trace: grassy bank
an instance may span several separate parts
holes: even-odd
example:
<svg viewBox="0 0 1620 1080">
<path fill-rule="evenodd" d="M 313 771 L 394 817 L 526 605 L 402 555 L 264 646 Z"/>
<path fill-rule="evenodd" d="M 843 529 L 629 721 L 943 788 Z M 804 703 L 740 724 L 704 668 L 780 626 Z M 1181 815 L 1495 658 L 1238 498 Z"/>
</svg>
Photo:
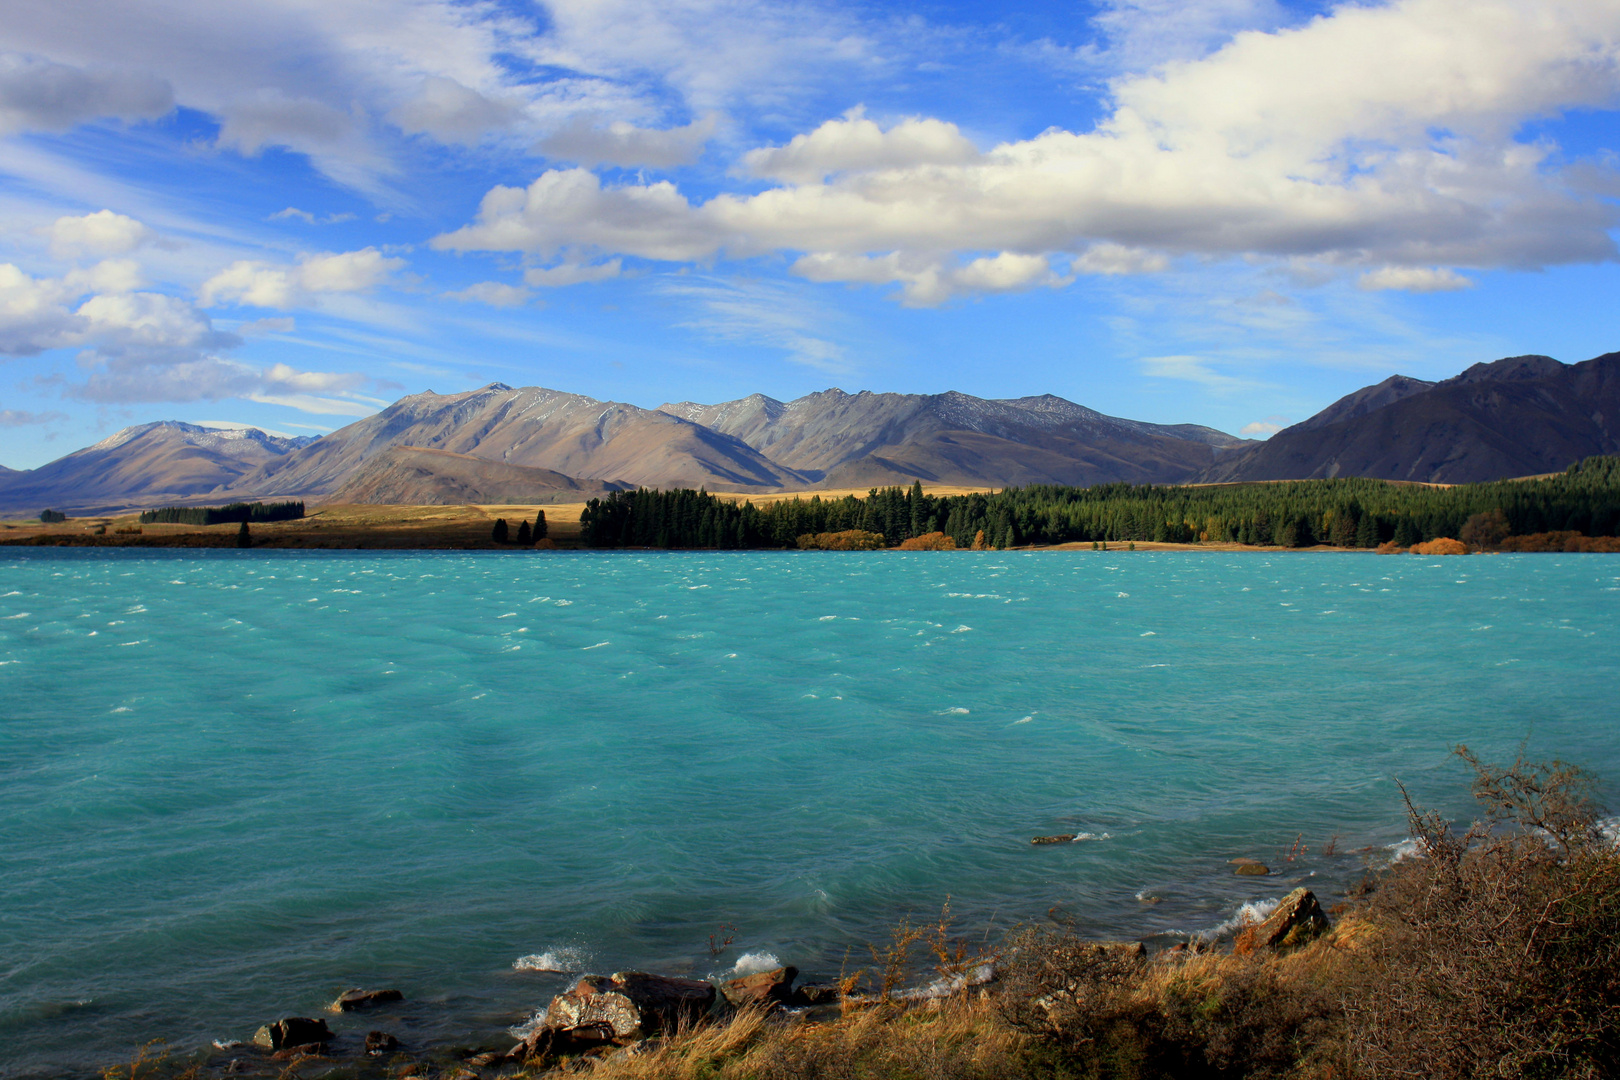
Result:
<svg viewBox="0 0 1620 1080">
<path fill-rule="evenodd" d="M 1423 856 L 1397 862 L 1335 905 L 1335 925 L 1316 936 L 1296 933 L 1275 948 L 1241 932 L 1231 949 L 1172 951 L 1149 956 L 1127 948 L 1101 948 L 1060 929 L 1028 929 L 997 947 L 998 981 L 919 1005 L 888 992 L 886 979 L 864 1000 L 849 999 L 831 1020 L 781 1019 L 751 1010 L 649 1046 L 527 1070 L 533 1077 L 566 1072 L 599 1080 L 899 1080 L 1004 1080 L 1048 1078 L 1296 1077 L 1317 1080 L 1411 1076 L 1450 1080 L 1479 1077 L 1596 1079 L 1620 1075 L 1620 852 L 1603 832 L 1590 776 L 1560 763 L 1493 766 L 1457 751 L 1473 769 L 1482 818 L 1463 831 L 1409 802 L 1410 826 Z M 983 959 L 950 952 L 943 927 L 922 935 L 906 929 L 895 940 L 931 944 L 947 973 Z M 892 949 L 873 952 L 875 961 L 893 960 Z"/>
</svg>

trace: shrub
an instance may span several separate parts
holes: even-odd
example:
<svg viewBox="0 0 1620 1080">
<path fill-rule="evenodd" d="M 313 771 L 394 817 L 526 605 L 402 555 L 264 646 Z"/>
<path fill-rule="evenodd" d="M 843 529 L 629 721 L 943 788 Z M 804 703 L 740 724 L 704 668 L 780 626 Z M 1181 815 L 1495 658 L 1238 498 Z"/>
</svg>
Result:
<svg viewBox="0 0 1620 1080">
<path fill-rule="evenodd" d="M 1459 834 L 1437 815 L 1407 802 L 1410 826 L 1424 856 L 1400 864 L 1382 880 L 1367 914 L 1378 932 L 1360 954 L 1341 992 L 1354 1071 L 1364 1075 L 1418 1074 L 1438 1080 L 1481 1076 L 1595 1078 L 1620 1075 L 1620 853 L 1596 831 L 1599 816 L 1590 775 L 1563 763 L 1531 764 L 1521 756 L 1509 767 L 1490 766 L 1460 746 L 1456 752 L 1475 769 L 1474 793 L 1486 810 L 1485 819 Z"/>
<path fill-rule="evenodd" d="M 1469 517 L 1459 532 L 1459 539 L 1470 546 L 1480 549 L 1495 549 L 1507 538 L 1511 531 L 1507 518 L 1502 509 L 1494 509 L 1486 512 L 1475 514 Z"/>
<path fill-rule="evenodd" d="M 1421 555 L 1464 555 L 1469 553 L 1468 545 L 1454 539 L 1446 537 L 1442 537 L 1429 541 L 1413 545 L 1410 549 L 1411 553 Z"/>
<path fill-rule="evenodd" d="M 956 550 L 956 544 L 954 539 L 942 532 L 932 532 L 904 540 L 899 546 L 899 550 L 912 551 L 931 551 L 938 550 L 945 551 Z"/>
<path fill-rule="evenodd" d="M 39 519 L 42 523 L 51 524 L 64 522 L 68 517 L 63 513 L 49 508 L 40 513 Z"/>
<path fill-rule="evenodd" d="M 805 550 L 822 550 L 853 551 L 882 550 L 885 546 L 884 535 L 857 529 L 836 532 L 800 535 L 797 541 L 798 548 Z"/>
</svg>

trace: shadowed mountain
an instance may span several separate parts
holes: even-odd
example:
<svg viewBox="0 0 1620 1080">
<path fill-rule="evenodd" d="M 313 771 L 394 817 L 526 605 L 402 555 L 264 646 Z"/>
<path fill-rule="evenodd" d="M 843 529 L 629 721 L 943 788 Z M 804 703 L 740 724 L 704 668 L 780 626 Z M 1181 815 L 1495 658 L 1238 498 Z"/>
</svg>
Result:
<svg viewBox="0 0 1620 1080">
<path fill-rule="evenodd" d="M 741 490 L 773 489 L 804 484 L 801 477 L 776 465 L 738 439 L 661 412 L 534 387 L 516 389 L 497 383 L 473 391 L 445 396 L 429 392 L 406 397 L 378 413 L 325 436 L 306 450 L 269 463 L 216 493 L 221 497 L 300 497 L 325 501 L 373 457 L 397 445 L 445 451 L 522 467 L 551 470 L 569 477 L 622 481 L 634 485 Z"/>
<path fill-rule="evenodd" d="M 689 402 L 662 405 L 660 410 L 734 436 L 778 463 L 832 488 L 926 481 L 955 484 L 1000 486 L 1032 483 L 1171 482 L 1191 476 L 1232 451 L 1252 444 L 1216 430 L 1195 425 L 1164 426 L 1114 418 L 1052 395 L 1000 400 L 982 399 L 955 392 L 933 395 L 857 393 L 831 389 L 784 403 L 760 394 L 711 406 Z"/>
<path fill-rule="evenodd" d="M 1570 366 L 1544 356 L 1515 357 L 1474 365 L 1456 377 L 1432 384 L 1398 376 L 1345 397 L 1312 418 L 1276 434 L 1271 439 L 1206 470 L 1201 478 L 1209 482 L 1324 478 L 1347 476 L 1443 483 L 1465 483 L 1559 471 L 1587 456 L 1620 452 L 1620 353 L 1612 353 Z"/>
<path fill-rule="evenodd" d="M 349 504 L 459 505 L 470 504 L 524 504 L 583 501 L 629 487 L 621 483 L 576 479 L 551 470 L 514 465 L 463 454 L 411 446 L 395 446 L 373 456 L 327 499 L 330 503 Z"/>
<path fill-rule="evenodd" d="M 83 513 L 191 499 L 212 492 L 269 462 L 277 461 L 317 441 L 314 437 L 289 438 L 269 435 L 257 429 L 214 429 L 177 421 L 163 421 L 128 427 L 93 445 L 74 452 L 34 470 L 8 471 L 0 477 L 0 508 L 9 513 L 35 513 L 44 508 Z"/>
</svg>

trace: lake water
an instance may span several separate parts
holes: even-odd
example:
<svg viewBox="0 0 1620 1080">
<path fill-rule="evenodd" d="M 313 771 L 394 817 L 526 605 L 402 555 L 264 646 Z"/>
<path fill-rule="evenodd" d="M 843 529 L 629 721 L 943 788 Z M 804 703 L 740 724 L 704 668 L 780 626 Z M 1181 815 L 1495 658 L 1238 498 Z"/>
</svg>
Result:
<svg viewBox="0 0 1620 1080">
<path fill-rule="evenodd" d="M 962 930 L 979 937 L 1027 920 L 1071 919 L 1087 934 L 1166 941 L 1209 930 L 1304 880 L 1326 896 L 1389 858 L 1406 835 L 1395 776 L 1425 802 L 1466 814 L 1467 777 L 1447 753 L 1459 740 L 1488 755 L 1559 756 L 1620 779 L 1620 558 L 1550 555 L 1454 558 L 1196 553 L 438 553 L 33 550 L 0 556 L 0 1075 L 86 1073 L 161 1035 L 179 1050 L 243 1037 L 274 1016 L 315 1014 L 345 987 L 399 987 L 409 1003 L 382 1018 L 333 1019 L 338 1030 L 385 1026 L 410 1043 L 461 1036 L 494 1041 L 564 983 L 536 965 L 710 975 L 764 953 L 823 977 L 857 967 L 899 918 L 936 916 L 947 894 Z M 1229 859 L 1262 859 L 1273 877 L 1236 878 Z M 1030 837 L 1059 832 L 1090 838 L 1035 848 Z"/>
</svg>

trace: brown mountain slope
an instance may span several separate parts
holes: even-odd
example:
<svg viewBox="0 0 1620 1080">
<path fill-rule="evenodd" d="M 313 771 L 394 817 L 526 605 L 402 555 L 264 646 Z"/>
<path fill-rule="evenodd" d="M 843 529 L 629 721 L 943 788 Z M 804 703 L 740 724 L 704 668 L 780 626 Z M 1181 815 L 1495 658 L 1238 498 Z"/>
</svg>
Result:
<svg viewBox="0 0 1620 1080">
<path fill-rule="evenodd" d="M 1369 410 L 1359 410 L 1351 399 L 1367 400 L 1378 387 L 1370 387 L 1335 403 L 1317 417 L 1278 433 L 1262 445 L 1219 463 L 1202 475 L 1208 481 L 1265 480 L 1349 476 L 1445 483 L 1465 483 L 1558 471 L 1589 455 L 1620 453 L 1620 353 L 1613 353 L 1570 366 L 1545 357 L 1515 357 L 1476 366 L 1453 378 L 1395 398 Z"/>
<path fill-rule="evenodd" d="M 897 483 L 914 478 L 941 483 L 992 486 L 1046 482 L 1080 484 L 1114 481 L 1163 482 L 1185 479 L 1233 449 L 1251 444 L 1220 432 L 1194 425 L 1164 426 L 1113 418 L 1052 395 L 992 401 L 954 392 L 935 395 L 849 394 L 834 388 L 785 403 L 760 395 L 715 405 L 686 402 L 661 406 L 661 410 L 733 435 L 779 463 L 833 487 Z"/>
<path fill-rule="evenodd" d="M 191 499 L 210 492 L 269 462 L 276 461 L 315 441 L 308 438 L 284 438 L 253 429 L 212 429 L 176 421 L 163 421 L 128 427 L 93 445 L 74 452 L 34 470 L 14 472 L 0 478 L 0 509 L 36 513 L 43 507 L 82 513 Z"/>
<path fill-rule="evenodd" d="M 518 466 L 551 470 L 571 477 L 620 480 L 635 485 L 736 490 L 772 489 L 804 483 L 794 472 L 780 468 L 741 441 L 664 413 L 534 387 L 514 389 L 500 383 L 462 394 L 440 395 L 430 392 L 406 397 L 379 413 L 326 436 L 304 451 L 270 463 L 217 493 L 222 497 L 285 495 L 325 499 L 338 490 L 366 461 L 397 445 L 443 450 Z"/>
<path fill-rule="evenodd" d="M 400 445 L 374 455 L 328 498 L 334 504 L 452 505 L 477 504 L 527 504 L 586 500 L 628 487 L 623 483 L 575 479 L 551 470 L 519 466 L 458 453 Z"/>
</svg>

